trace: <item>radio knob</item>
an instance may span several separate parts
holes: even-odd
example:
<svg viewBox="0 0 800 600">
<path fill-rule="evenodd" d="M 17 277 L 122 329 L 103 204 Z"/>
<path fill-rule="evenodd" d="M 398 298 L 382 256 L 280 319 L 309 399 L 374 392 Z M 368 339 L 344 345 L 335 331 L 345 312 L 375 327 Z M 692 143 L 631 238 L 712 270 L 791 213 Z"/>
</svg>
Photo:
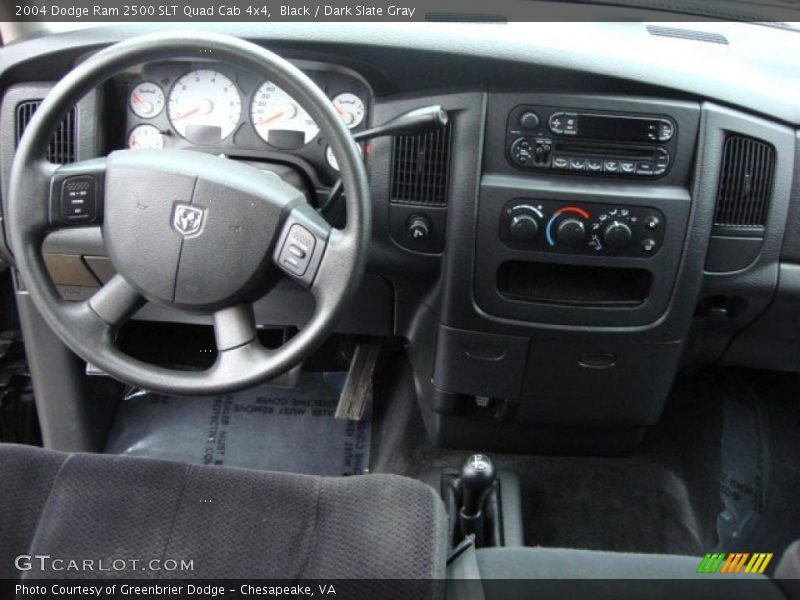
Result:
<svg viewBox="0 0 800 600">
<path fill-rule="evenodd" d="M 521 128 L 528 129 L 535 129 L 539 126 L 540 122 L 539 116 L 535 112 L 531 111 L 525 111 L 520 115 L 519 120 L 519 124 Z"/>
<path fill-rule="evenodd" d="M 586 233 L 586 228 L 584 222 L 578 218 L 570 217 L 561 221 L 556 230 L 556 234 L 558 241 L 567 245 L 577 245 L 584 241 Z"/>
<path fill-rule="evenodd" d="M 603 239 L 607 246 L 614 248 L 622 248 L 628 245 L 632 240 L 633 236 L 631 228 L 626 223 L 618 221 L 613 221 L 604 228 L 603 235 Z"/>
<path fill-rule="evenodd" d="M 536 218 L 532 215 L 526 213 L 514 215 L 510 220 L 508 227 L 510 236 L 514 241 L 521 242 L 531 242 L 536 238 L 539 228 L 539 224 Z"/>
</svg>

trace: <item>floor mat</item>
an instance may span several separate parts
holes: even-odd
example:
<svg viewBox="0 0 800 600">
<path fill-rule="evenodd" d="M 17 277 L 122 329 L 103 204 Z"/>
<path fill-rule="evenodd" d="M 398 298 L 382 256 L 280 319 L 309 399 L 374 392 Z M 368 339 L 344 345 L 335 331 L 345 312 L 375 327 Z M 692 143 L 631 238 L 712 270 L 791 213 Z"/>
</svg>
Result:
<svg viewBox="0 0 800 600">
<path fill-rule="evenodd" d="M 721 415 L 698 402 L 688 392 L 698 390 L 695 381 L 688 381 L 677 391 L 686 398 L 685 406 L 665 419 L 664 426 L 647 439 L 638 456 L 624 457 L 537 456 L 489 453 L 497 468 L 510 470 L 519 476 L 521 485 L 525 545 L 695 555 L 713 549 L 714 519 L 722 507 L 718 494 L 719 480 L 718 460 L 711 455 L 721 429 Z M 471 451 L 484 451 L 480 448 L 457 450 L 433 447 L 426 439 L 407 363 L 402 370 L 376 387 L 376 395 L 382 399 L 376 420 L 376 443 L 373 449 L 373 467 L 375 471 L 397 473 L 418 477 L 431 468 L 459 466 Z M 693 492 L 693 486 L 704 490 L 700 499 Z M 701 501 L 708 498 L 708 507 Z"/>
<path fill-rule="evenodd" d="M 527 544 L 543 546 L 695 555 L 702 550 L 698 527 L 684 482 L 669 470 L 644 458 L 537 457 L 524 466 L 522 470 Z"/>
<path fill-rule="evenodd" d="M 749 423 L 740 417 L 734 421 L 734 415 L 726 411 L 726 428 L 731 428 L 745 444 L 749 438 L 749 452 L 744 456 L 753 473 L 751 487 L 759 493 L 753 497 L 747 484 L 734 489 L 740 494 L 737 504 L 749 518 L 743 520 L 733 536 L 721 537 L 720 549 L 728 552 L 762 550 L 780 556 L 789 544 L 800 538 L 800 504 L 797 500 L 797 491 L 800 487 L 800 379 L 797 374 L 746 371 L 735 373 L 727 392 L 734 400 L 747 399 L 746 408 L 750 407 Z M 737 432 L 744 427 L 749 427 L 749 436 Z M 723 495 L 731 490 L 723 487 Z M 727 504 L 732 504 L 731 499 L 727 499 Z"/>
<path fill-rule="evenodd" d="M 371 430 L 371 400 L 364 419 L 359 422 L 336 420 L 333 415 L 347 375 L 343 372 L 328 373 L 302 373 L 296 388 L 290 389 L 265 385 L 238 393 L 212 397 L 188 397 L 149 395 L 121 402 L 105 449 L 106 453 L 153 457 L 197 464 L 236 466 L 264 470 L 334 476 L 362 474 L 369 470 Z"/>
</svg>

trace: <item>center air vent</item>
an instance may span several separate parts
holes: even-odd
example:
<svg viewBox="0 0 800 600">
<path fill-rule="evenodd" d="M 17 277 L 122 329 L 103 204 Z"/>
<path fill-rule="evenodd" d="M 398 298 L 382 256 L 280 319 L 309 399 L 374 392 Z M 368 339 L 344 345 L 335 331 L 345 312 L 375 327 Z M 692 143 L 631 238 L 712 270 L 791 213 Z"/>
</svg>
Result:
<svg viewBox="0 0 800 600">
<path fill-rule="evenodd" d="M 775 166 L 775 152 L 774 147 L 764 142 L 743 136 L 731 135 L 725 142 L 715 215 L 714 226 L 722 228 L 744 228 L 757 229 L 765 227 L 773 185 Z"/>
<path fill-rule="evenodd" d="M 74 162 L 76 158 L 76 111 L 74 107 L 62 121 L 51 139 L 45 158 L 52 163 L 63 164 Z M 41 104 L 40 100 L 22 102 L 16 106 L 16 139 L 17 145 L 33 115 Z"/>
<path fill-rule="evenodd" d="M 443 128 L 430 133 L 410 136 L 398 136 L 394 138 L 391 189 L 391 201 L 395 203 L 430 206 L 445 206 L 447 202 L 451 137 L 451 125 L 449 124 Z"/>
</svg>

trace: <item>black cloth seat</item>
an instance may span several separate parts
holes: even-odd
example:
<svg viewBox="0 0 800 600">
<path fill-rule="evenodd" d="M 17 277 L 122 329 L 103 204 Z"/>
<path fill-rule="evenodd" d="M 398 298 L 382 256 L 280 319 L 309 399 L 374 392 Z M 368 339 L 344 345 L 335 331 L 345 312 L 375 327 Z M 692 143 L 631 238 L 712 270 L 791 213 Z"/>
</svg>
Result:
<svg viewBox="0 0 800 600">
<path fill-rule="evenodd" d="M 443 579 L 447 550 L 447 522 L 443 504 L 431 488 L 415 480 L 391 475 L 371 475 L 347 478 L 328 478 L 222 467 L 188 465 L 158 460 L 106 455 L 60 453 L 27 446 L 0 443 L 0 578 L 16 579 L 58 577 L 187 578 Z M 142 563 L 118 570 L 90 573 L 77 571 L 42 569 L 36 561 L 22 573 L 14 564 L 18 555 L 48 555 L 54 559 L 193 560 L 193 571 L 160 570 L 156 573 L 142 569 Z"/>
</svg>

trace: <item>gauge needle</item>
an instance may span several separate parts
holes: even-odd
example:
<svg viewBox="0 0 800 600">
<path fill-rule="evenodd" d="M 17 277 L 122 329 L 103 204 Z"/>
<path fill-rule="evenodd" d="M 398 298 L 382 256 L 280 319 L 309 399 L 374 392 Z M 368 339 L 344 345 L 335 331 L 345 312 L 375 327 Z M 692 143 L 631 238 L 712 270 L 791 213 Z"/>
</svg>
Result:
<svg viewBox="0 0 800 600">
<path fill-rule="evenodd" d="M 143 98 L 137 93 L 133 92 L 132 96 L 133 98 L 133 102 L 137 104 L 142 105 L 144 109 L 144 113 L 148 113 L 152 112 L 154 107 L 152 102 L 148 101 Z"/>
<path fill-rule="evenodd" d="M 179 120 L 184 119 L 192 115 L 197 113 L 202 110 L 204 114 L 211 114 L 214 109 L 214 105 L 210 98 L 205 98 L 202 103 L 197 105 L 193 108 L 185 113 L 181 114 L 174 119 Z"/>
<path fill-rule="evenodd" d="M 258 121 L 255 125 L 260 126 L 269 123 L 287 115 L 291 114 L 290 118 L 293 117 L 296 112 L 296 108 L 292 105 L 286 105 L 286 107 L 279 111 L 263 118 Z"/>
<path fill-rule="evenodd" d="M 341 107 L 338 104 L 334 104 L 334 106 L 338 112 L 340 116 L 345 122 L 345 123 L 349 125 L 353 123 L 355 119 L 354 115 L 350 112 Z"/>
<path fill-rule="evenodd" d="M 198 112 L 201 108 L 199 105 L 191 110 L 176 117 L 176 120 L 180 120 L 188 117 Z"/>
</svg>

